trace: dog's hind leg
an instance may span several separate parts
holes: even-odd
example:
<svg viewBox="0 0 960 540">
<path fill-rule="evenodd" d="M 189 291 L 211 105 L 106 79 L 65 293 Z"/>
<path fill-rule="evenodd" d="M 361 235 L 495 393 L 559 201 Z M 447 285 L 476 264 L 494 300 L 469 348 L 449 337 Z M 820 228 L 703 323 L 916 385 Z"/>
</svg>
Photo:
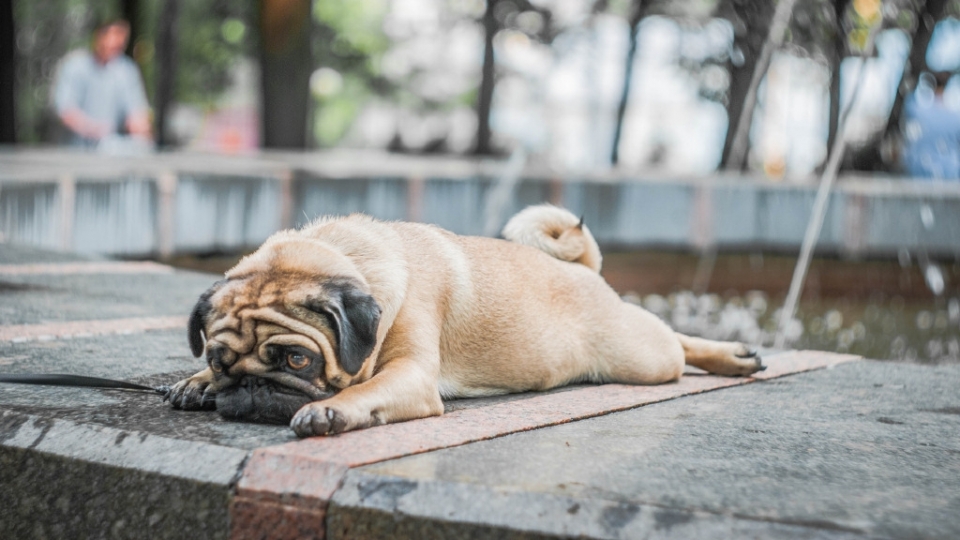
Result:
<svg viewBox="0 0 960 540">
<path fill-rule="evenodd" d="M 746 376 L 766 368 L 755 351 L 738 342 L 722 342 L 687 336 L 676 332 L 684 352 L 686 364 L 699 368 L 711 373 L 722 375 L 737 375 Z"/>
</svg>

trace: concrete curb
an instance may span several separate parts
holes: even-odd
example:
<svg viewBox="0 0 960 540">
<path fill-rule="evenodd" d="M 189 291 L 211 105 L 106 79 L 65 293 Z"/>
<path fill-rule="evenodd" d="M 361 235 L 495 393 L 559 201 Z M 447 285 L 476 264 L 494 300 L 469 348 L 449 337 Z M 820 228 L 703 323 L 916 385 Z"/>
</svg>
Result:
<svg viewBox="0 0 960 540">
<path fill-rule="evenodd" d="M 113 536 L 121 537 L 181 538 L 185 529 L 195 537 L 219 538 L 225 535 L 229 518 L 227 511 L 234 481 L 248 454 L 238 449 L 29 415 L 0 411 L 0 504 L 4 509 L 0 522 L 0 531 L 9 538 L 38 537 L 52 538 Z"/>
</svg>

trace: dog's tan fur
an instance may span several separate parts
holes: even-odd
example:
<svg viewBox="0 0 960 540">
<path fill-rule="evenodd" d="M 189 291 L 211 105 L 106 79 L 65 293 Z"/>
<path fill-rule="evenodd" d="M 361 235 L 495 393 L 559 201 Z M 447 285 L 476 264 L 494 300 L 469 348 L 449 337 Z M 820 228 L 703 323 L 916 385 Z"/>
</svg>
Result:
<svg viewBox="0 0 960 540">
<path fill-rule="evenodd" d="M 324 356 L 325 374 L 309 383 L 319 389 L 339 389 L 333 397 L 305 405 L 290 423 L 299 436 L 318 435 L 442 414 L 442 398 L 491 395 L 552 388 L 577 381 L 657 384 L 678 380 L 686 363 L 720 374 L 745 376 L 763 367 L 742 344 L 711 341 L 679 335 L 651 313 L 622 300 L 599 275 L 600 252 L 588 229 L 566 210 L 539 205 L 520 212 L 503 230 L 509 241 L 459 236 L 429 225 L 379 221 L 359 215 L 319 221 L 299 231 L 284 231 L 273 236 L 255 253 L 243 259 L 209 295 L 210 313 L 201 318 L 208 349 L 215 344 L 227 350 L 219 375 L 209 368 L 177 384 L 174 403 L 190 409 L 203 392 L 214 392 L 235 383 L 243 374 L 271 376 L 272 369 L 263 359 L 266 344 L 299 345 Z M 337 356 L 338 337 L 328 320 L 301 306 L 323 300 L 325 282 L 344 278 L 356 286 L 356 294 L 368 294 L 380 308 L 375 345 L 355 375 L 344 369 Z"/>
</svg>

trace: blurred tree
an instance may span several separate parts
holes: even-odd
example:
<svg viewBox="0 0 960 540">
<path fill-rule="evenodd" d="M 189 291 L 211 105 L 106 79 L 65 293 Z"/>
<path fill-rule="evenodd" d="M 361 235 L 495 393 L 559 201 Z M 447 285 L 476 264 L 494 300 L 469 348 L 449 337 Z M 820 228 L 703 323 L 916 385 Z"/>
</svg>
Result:
<svg viewBox="0 0 960 540">
<path fill-rule="evenodd" d="M 382 57 L 391 44 L 383 29 L 385 11 L 390 7 L 386 1 L 324 0 L 314 3 L 312 49 L 315 67 L 323 66 L 311 76 L 310 85 L 314 108 L 311 131 L 318 146 L 331 146 L 342 140 L 365 103 L 376 97 L 392 100 L 399 100 L 398 87 L 382 75 Z"/>
<path fill-rule="evenodd" d="M 88 45 L 92 23 L 101 14 L 89 8 L 84 0 L 33 0 L 13 2 L 15 56 L 16 60 L 14 81 L 16 137 L 18 143 L 52 142 L 58 137 L 57 124 L 51 112 L 49 88 L 54 77 L 61 58 L 72 49 Z"/>
<path fill-rule="evenodd" d="M 827 149 L 832 148 L 837 134 L 840 112 L 840 87 L 841 65 L 847 51 L 847 32 L 844 26 L 845 16 L 851 0 L 832 0 L 833 13 L 832 30 L 828 38 L 831 47 L 827 56 L 830 67 L 829 106 Z M 825 153 L 824 164 L 827 158 Z"/>
<path fill-rule="evenodd" d="M 720 169 L 726 169 L 732 166 L 739 169 L 743 164 L 729 164 L 730 154 L 736 133 L 736 125 L 742 114 L 751 80 L 767 38 L 776 3 L 769 0 L 723 0 L 718 7 L 718 15 L 730 21 L 734 31 L 733 47 L 728 61 L 727 68 L 730 75 L 730 81 L 725 103 L 728 116 L 728 127 L 721 158 Z"/>
<path fill-rule="evenodd" d="M 550 10 L 526 0 L 487 0 L 481 22 L 484 32 L 484 53 L 476 104 L 477 118 L 477 128 L 476 145 L 473 153 L 477 155 L 489 155 L 497 153 L 497 149 L 492 146 L 492 132 L 490 126 L 490 116 L 495 86 L 498 75 L 494 55 L 494 43 L 496 35 L 502 30 L 512 28 L 524 31 L 519 22 L 523 20 L 521 15 L 525 13 L 536 14 L 542 22 L 537 30 L 532 31 L 527 28 L 525 33 L 532 33 L 537 40 L 545 44 L 550 44 L 563 29 L 556 28 L 552 23 L 553 16 Z M 596 11 L 598 4 L 603 4 L 603 0 L 597 0 L 592 11 Z"/>
<path fill-rule="evenodd" d="M 893 105 L 884 128 L 883 136 L 887 137 L 898 133 L 904 100 L 915 88 L 919 75 L 927 69 L 926 56 L 935 25 L 944 17 L 947 0 L 925 0 L 922 7 L 918 11 L 918 16 L 914 18 L 915 22 L 912 28 L 912 36 L 910 53 L 903 71 Z"/>
<path fill-rule="evenodd" d="M 956 0 L 896 0 L 884 11 L 885 25 L 902 28 L 910 38 L 911 44 L 909 53 L 903 68 L 894 101 L 884 124 L 868 141 L 857 147 L 852 149 L 844 166 L 856 170 L 876 170 L 892 172 L 899 170 L 901 133 L 901 117 L 905 98 L 915 89 L 919 75 L 927 69 L 926 57 L 934 28 L 938 22 L 951 15 L 960 15 L 960 3 Z M 853 12 L 857 12 L 855 0 Z"/>
<path fill-rule="evenodd" d="M 482 19 L 482 24 L 484 32 L 484 49 L 480 83 L 478 91 L 476 110 L 478 123 L 476 140 L 475 155 L 488 155 L 493 153 L 491 142 L 490 114 L 496 75 L 494 53 L 494 39 L 500 27 L 495 15 L 498 0 L 487 0 L 485 9 Z"/>
<path fill-rule="evenodd" d="M 177 52 L 179 41 L 178 22 L 179 0 L 163 0 L 160 17 L 158 21 L 156 67 L 157 71 L 155 101 L 154 99 L 156 138 L 157 145 L 164 148 L 172 143 L 168 128 L 169 112 L 174 99 L 178 71 L 177 60 Z"/>
<path fill-rule="evenodd" d="M 636 56 L 638 32 L 640 23 L 646 15 L 647 9 L 647 3 L 642 0 L 632 0 L 628 20 L 629 29 L 628 50 L 626 57 L 623 84 L 617 110 L 610 162 L 615 166 L 619 163 L 619 148 L 625 114 L 629 99 L 633 76 L 633 68 Z"/>
<path fill-rule="evenodd" d="M 256 41 L 254 32 L 247 31 L 256 19 L 257 6 L 255 2 L 238 2 L 231 0 L 190 0 L 179 4 L 177 47 L 178 74 L 174 101 L 211 107 L 231 82 L 231 72 L 241 59 L 254 55 Z"/>
<path fill-rule="evenodd" d="M 134 57 L 134 48 L 141 36 L 143 24 L 142 7 L 141 0 L 120 0 L 120 16 L 129 23 L 130 29 L 129 39 L 125 53 L 132 58 Z"/>
<path fill-rule="evenodd" d="M 311 32 L 313 18 L 311 0 L 259 0 L 259 53 L 261 76 L 261 106 L 262 145 L 267 148 L 308 148 L 309 95 L 309 82 L 313 68 Z"/>
<path fill-rule="evenodd" d="M 16 127 L 15 117 L 16 113 L 14 84 L 15 78 L 15 60 L 16 56 L 15 43 L 15 31 L 12 0 L 0 0 L 0 144 L 12 144 L 16 142 L 15 125 Z"/>
</svg>

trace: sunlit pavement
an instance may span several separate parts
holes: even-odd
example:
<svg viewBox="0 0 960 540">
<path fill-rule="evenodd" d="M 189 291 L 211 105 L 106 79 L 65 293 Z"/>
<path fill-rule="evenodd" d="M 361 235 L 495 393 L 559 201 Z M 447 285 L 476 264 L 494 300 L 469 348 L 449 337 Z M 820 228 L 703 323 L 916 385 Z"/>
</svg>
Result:
<svg viewBox="0 0 960 540">
<path fill-rule="evenodd" d="M 654 387 L 581 385 L 552 392 L 449 402 L 444 416 L 325 438 L 298 440 L 287 427 L 226 422 L 213 412 L 178 413 L 149 393 L 0 384 L 0 537 L 257 538 L 519 538 L 577 536 L 601 538 L 818 537 L 960 538 L 960 366 L 926 366 L 868 361 L 826 352 L 768 352 L 764 355 L 769 368 L 754 378 L 723 378 L 691 373 L 678 383 Z M 172 382 L 203 367 L 189 352 L 183 325 L 194 300 L 216 277 L 150 264 L 109 262 L 0 245 L 0 373 L 72 373 L 120 379 L 151 385 Z"/>
</svg>

